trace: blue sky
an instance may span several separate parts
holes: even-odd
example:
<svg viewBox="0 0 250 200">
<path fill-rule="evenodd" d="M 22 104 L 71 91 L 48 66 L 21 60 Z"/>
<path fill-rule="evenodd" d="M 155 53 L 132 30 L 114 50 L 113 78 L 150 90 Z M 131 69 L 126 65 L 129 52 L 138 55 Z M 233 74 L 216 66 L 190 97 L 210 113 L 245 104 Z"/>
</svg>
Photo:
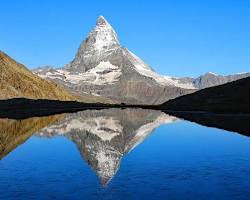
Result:
<svg viewBox="0 0 250 200">
<path fill-rule="evenodd" d="M 81 42 L 93 27 L 98 16 L 103 15 L 115 29 L 119 36 L 121 43 L 132 51 L 153 67 L 158 73 L 174 76 L 197 76 L 209 71 L 221 74 L 228 74 L 250 71 L 250 0 L 209 0 L 205 1 L 181 0 L 170 1 L 166 0 L 120 0 L 77 0 L 64 1 L 60 0 L 2 0 L 0 8 L 0 49 L 30 68 L 45 65 L 61 66 L 72 60 Z"/>
</svg>

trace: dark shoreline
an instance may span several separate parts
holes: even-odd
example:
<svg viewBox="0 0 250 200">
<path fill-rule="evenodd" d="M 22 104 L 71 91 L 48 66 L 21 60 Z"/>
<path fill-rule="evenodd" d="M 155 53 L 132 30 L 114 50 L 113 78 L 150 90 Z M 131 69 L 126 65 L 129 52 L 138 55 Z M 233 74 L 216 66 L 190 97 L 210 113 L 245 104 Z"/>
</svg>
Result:
<svg viewBox="0 0 250 200">
<path fill-rule="evenodd" d="M 37 116 L 37 117 L 63 113 L 70 113 L 85 110 L 93 109 L 98 110 L 98 109 L 117 108 L 125 109 L 126 108 L 138 108 L 149 109 L 160 110 L 160 106 L 148 105 L 136 105 L 114 104 L 91 103 L 84 103 L 73 101 L 67 101 L 51 100 L 41 99 L 37 100 L 20 98 L 13 98 L 15 99 L 0 100 L 0 118 L 24 119 L 27 118 Z"/>
<path fill-rule="evenodd" d="M 97 104 L 83 103 L 71 101 L 67 101 L 43 100 L 38 100 L 24 99 L 18 98 L 20 99 L 0 100 L 0 118 L 12 119 L 17 120 L 21 120 L 30 118 L 35 117 L 41 117 L 53 115 L 66 113 L 70 113 L 87 110 L 97 110 L 113 108 L 118 108 L 122 109 L 131 108 L 139 108 L 144 109 L 159 110 L 167 114 L 186 120 L 210 127 L 213 127 L 235 132 L 248 136 L 250 136 L 250 113 L 239 113 L 222 112 L 218 113 L 205 111 L 185 111 L 169 110 L 161 106 L 153 105 L 135 105 L 115 104 L 117 105 L 109 104 Z"/>
<path fill-rule="evenodd" d="M 182 111 L 177 109 L 170 109 L 162 105 L 137 105 L 115 104 L 89 103 L 85 103 L 73 101 L 63 101 L 55 100 L 37 99 L 39 100 L 20 98 L 13 98 L 15 99 L 0 100 L 0 118 L 23 119 L 36 116 L 37 117 L 46 116 L 56 114 L 78 112 L 76 111 L 88 110 L 93 109 L 93 110 L 113 108 L 119 108 L 123 109 L 128 108 L 140 108 L 145 109 L 160 110 L 166 113 L 171 113 L 175 115 L 179 115 L 180 113 L 189 115 L 192 113 L 196 114 L 203 113 L 234 115 L 246 114 L 246 115 L 250 114 L 246 112 L 232 112 L 223 110 L 219 112 L 215 112 L 207 110 L 202 111 L 196 110 L 191 110 L 187 109 Z"/>
</svg>

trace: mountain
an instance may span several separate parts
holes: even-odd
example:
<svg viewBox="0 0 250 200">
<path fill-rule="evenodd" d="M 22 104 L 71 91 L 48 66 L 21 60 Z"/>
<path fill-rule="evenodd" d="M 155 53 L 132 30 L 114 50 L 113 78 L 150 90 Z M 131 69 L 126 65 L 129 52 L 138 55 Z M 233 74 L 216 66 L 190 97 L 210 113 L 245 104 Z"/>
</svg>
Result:
<svg viewBox="0 0 250 200">
<path fill-rule="evenodd" d="M 215 74 L 210 72 L 206 73 L 206 74 L 195 79 L 193 83 L 195 87 L 195 88 L 202 89 L 219 85 L 234 81 L 244 78 L 249 77 L 250 75 L 250 73 L 242 73 L 231 75 L 224 76 Z"/>
<path fill-rule="evenodd" d="M 189 94 L 169 101 L 163 104 L 162 107 L 163 109 L 183 111 L 201 111 L 218 112 L 237 113 L 235 112 L 246 113 L 250 113 L 250 77 L 248 77 L 221 85 L 200 90 L 192 94 Z"/>
<path fill-rule="evenodd" d="M 23 65 L 17 62 L 4 53 L 0 51 L 0 92 L 0 99 L 7 99 L 21 97 L 33 99 L 47 99 L 70 100 L 74 100 L 77 99 L 63 89 L 52 82 L 43 79 L 35 75 L 31 72 Z"/>
<path fill-rule="evenodd" d="M 64 135 L 75 143 L 85 161 L 89 164 L 99 177 L 102 184 L 105 185 L 114 177 L 119 168 L 122 157 L 134 149 L 138 145 L 144 141 L 152 132 L 156 128 L 162 124 L 171 123 L 177 120 L 177 118 L 168 115 L 160 111 L 144 109 L 120 109 L 112 108 L 114 109 L 92 110 L 88 110 L 68 115 L 60 121 L 39 131 L 37 135 L 44 137 L 50 137 L 58 135 Z"/>
<path fill-rule="evenodd" d="M 195 91 L 192 86 L 191 88 L 184 84 L 179 84 L 172 80 L 169 80 L 155 72 L 150 66 L 145 63 L 138 57 L 126 48 L 122 47 L 119 41 L 116 33 L 109 23 L 101 15 L 97 20 L 96 25 L 85 40 L 81 44 L 75 57 L 72 62 L 61 68 L 56 69 L 49 67 L 35 69 L 33 72 L 43 78 L 54 81 L 71 91 L 75 94 L 80 95 L 90 94 L 109 99 L 113 102 L 117 103 L 136 104 L 160 104 L 170 99 Z"/>
<path fill-rule="evenodd" d="M 216 73 L 209 72 L 197 78 L 191 78 L 187 77 L 181 78 L 176 78 L 165 76 L 166 79 L 171 80 L 175 82 L 180 85 L 185 85 L 189 87 L 190 88 L 198 89 L 202 89 L 219 85 L 234 81 L 244 78 L 249 77 L 250 75 L 250 73 L 244 72 L 246 73 L 239 73 L 237 74 L 224 76 L 215 74 Z"/>
</svg>

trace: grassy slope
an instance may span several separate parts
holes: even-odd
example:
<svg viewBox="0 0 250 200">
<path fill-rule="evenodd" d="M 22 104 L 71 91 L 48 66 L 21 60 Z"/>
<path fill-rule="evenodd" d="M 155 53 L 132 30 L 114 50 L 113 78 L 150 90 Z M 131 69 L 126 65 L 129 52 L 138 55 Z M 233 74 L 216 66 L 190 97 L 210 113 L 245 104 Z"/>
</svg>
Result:
<svg viewBox="0 0 250 200">
<path fill-rule="evenodd" d="M 222 112 L 232 112 L 230 113 L 239 112 L 250 113 L 250 77 L 242 79 L 236 81 L 225 84 L 218 86 L 213 87 L 204 89 L 191 94 L 186 95 L 167 102 L 162 105 L 162 108 L 171 110 L 188 111 L 199 111 Z"/>
<path fill-rule="evenodd" d="M 69 100 L 76 100 L 76 98 L 68 92 L 63 89 L 55 84 L 49 81 L 42 79 L 31 72 L 23 65 L 18 63 L 4 53 L 0 51 L 0 99 L 7 99 L 17 97 L 22 97 L 34 99 L 46 99 Z"/>
</svg>

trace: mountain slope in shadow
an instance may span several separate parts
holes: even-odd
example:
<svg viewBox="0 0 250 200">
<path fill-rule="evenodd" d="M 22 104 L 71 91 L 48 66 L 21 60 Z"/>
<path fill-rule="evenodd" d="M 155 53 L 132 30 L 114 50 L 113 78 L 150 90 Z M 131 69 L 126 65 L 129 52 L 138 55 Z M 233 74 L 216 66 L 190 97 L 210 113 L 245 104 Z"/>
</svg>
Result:
<svg viewBox="0 0 250 200">
<path fill-rule="evenodd" d="M 169 101 L 161 105 L 161 108 L 165 110 L 188 111 L 203 111 L 223 113 L 250 113 L 250 76 L 236 81 L 221 85 L 209 88 L 204 89 L 196 92 L 192 94 L 185 95 Z"/>
</svg>

